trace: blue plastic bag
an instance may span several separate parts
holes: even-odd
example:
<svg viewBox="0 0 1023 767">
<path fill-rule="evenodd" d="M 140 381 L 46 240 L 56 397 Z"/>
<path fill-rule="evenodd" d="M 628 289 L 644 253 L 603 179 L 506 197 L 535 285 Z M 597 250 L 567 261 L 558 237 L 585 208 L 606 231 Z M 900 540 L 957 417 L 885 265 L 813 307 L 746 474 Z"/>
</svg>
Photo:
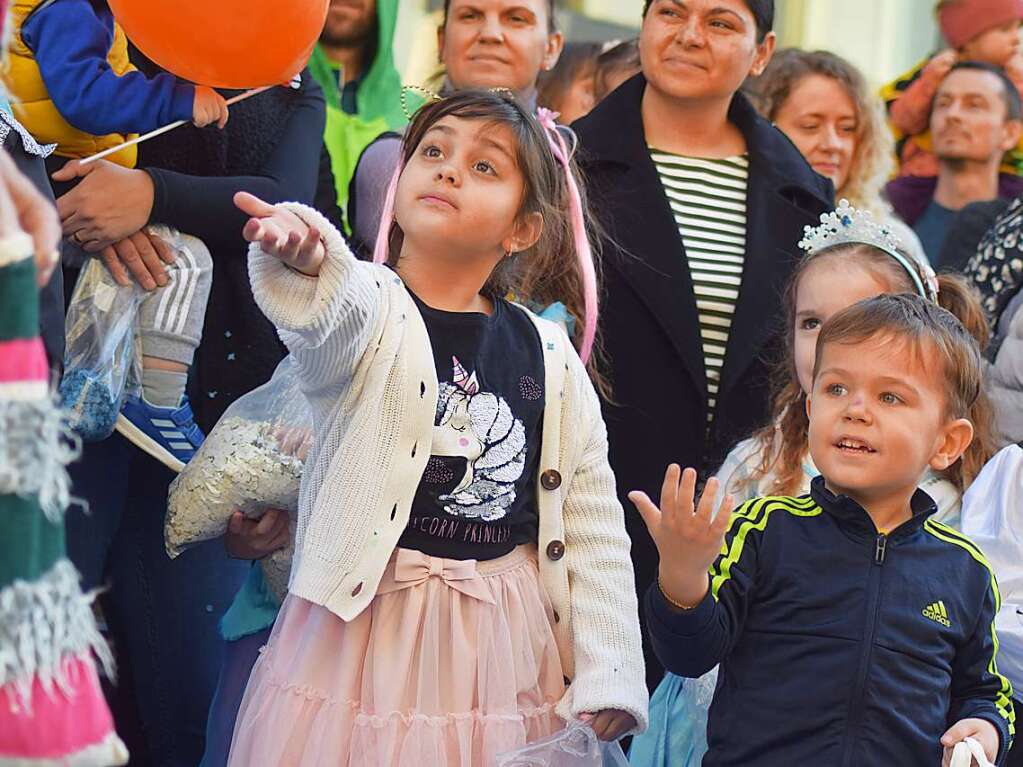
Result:
<svg viewBox="0 0 1023 767">
<path fill-rule="evenodd" d="M 699 679 L 689 679 L 667 673 L 652 697 L 650 705 L 650 725 L 647 731 L 633 740 L 629 756 L 632 767 L 699 767 L 708 749 L 706 734 L 709 708 L 717 683 L 718 671 L 716 667 Z"/>
</svg>

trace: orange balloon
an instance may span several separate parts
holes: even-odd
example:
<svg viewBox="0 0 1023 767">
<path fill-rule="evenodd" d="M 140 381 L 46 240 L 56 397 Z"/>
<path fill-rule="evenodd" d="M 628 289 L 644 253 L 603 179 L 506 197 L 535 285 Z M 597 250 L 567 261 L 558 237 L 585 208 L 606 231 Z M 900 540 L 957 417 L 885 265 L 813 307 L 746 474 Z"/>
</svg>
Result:
<svg viewBox="0 0 1023 767">
<path fill-rule="evenodd" d="M 200 85 L 236 89 L 244 89 L 285 83 L 303 69 L 311 54 L 325 23 L 329 0 L 110 0 L 109 4 L 115 18 L 133 44 L 152 61 L 173 74 Z"/>
</svg>

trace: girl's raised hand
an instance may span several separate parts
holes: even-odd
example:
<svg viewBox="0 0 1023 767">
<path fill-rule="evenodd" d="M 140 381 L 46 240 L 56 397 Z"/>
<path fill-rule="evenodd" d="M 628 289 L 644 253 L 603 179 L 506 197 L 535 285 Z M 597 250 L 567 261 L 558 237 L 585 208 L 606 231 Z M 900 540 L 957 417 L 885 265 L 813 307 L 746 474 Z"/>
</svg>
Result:
<svg viewBox="0 0 1023 767">
<path fill-rule="evenodd" d="M 234 198 L 235 205 L 250 217 L 243 229 L 243 236 L 249 242 L 259 243 L 264 252 L 280 260 L 291 268 L 309 276 L 317 277 L 326 254 L 319 230 L 309 226 L 296 215 L 268 203 L 246 192 L 238 192 Z"/>
<path fill-rule="evenodd" d="M 667 470 L 662 487 L 659 509 L 644 492 L 634 491 L 628 495 L 643 518 L 658 549 L 660 557 L 660 586 L 672 600 L 687 606 L 695 606 L 704 598 L 708 587 L 708 571 L 720 552 L 729 522 L 733 497 L 726 495 L 722 504 L 722 512 L 714 516 L 715 503 L 719 488 L 717 478 L 708 481 L 698 505 L 695 504 L 696 471 L 688 467 L 683 473 L 678 465 L 672 464 Z"/>
</svg>

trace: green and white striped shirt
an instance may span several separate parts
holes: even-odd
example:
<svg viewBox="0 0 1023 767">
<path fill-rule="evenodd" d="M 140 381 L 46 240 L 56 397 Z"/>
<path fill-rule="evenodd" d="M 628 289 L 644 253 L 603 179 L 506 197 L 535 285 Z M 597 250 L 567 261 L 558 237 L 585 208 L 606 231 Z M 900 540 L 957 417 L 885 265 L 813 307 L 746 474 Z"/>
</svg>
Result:
<svg viewBox="0 0 1023 767">
<path fill-rule="evenodd" d="M 707 379 L 708 401 L 708 421 L 713 419 L 730 330 L 740 291 L 746 246 L 747 218 L 746 208 L 749 166 L 748 157 L 744 155 L 722 159 L 701 159 L 665 153 L 651 148 L 651 154 L 676 221 L 685 249 L 697 306 Z"/>
</svg>

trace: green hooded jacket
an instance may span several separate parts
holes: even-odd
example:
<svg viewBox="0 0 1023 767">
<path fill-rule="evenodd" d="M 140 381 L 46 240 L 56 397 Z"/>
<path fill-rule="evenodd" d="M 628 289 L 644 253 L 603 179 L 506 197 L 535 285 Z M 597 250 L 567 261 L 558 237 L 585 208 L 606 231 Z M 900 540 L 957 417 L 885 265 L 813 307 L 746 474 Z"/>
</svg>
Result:
<svg viewBox="0 0 1023 767">
<path fill-rule="evenodd" d="M 322 88 L 326 103 L 326 124 L 324 138 L 330 156 L 339 205 L 342 210 L 346 209 L 349 185 L 363 149 L 382 133 L 391 130 L 401 130 L 407 122 L 401 103 L 401 77 L 394 64 L 393 43 L 397 19 L 399 0 L 377 0 L 378 36 L 375 56 L 357 86 L 356 96 L 357 112 L 349 115 L 342 108 L 337 68 L 333 66 L 319 45 L 315 48 L 309 63 L 309 69 Z"/>
</svg>

